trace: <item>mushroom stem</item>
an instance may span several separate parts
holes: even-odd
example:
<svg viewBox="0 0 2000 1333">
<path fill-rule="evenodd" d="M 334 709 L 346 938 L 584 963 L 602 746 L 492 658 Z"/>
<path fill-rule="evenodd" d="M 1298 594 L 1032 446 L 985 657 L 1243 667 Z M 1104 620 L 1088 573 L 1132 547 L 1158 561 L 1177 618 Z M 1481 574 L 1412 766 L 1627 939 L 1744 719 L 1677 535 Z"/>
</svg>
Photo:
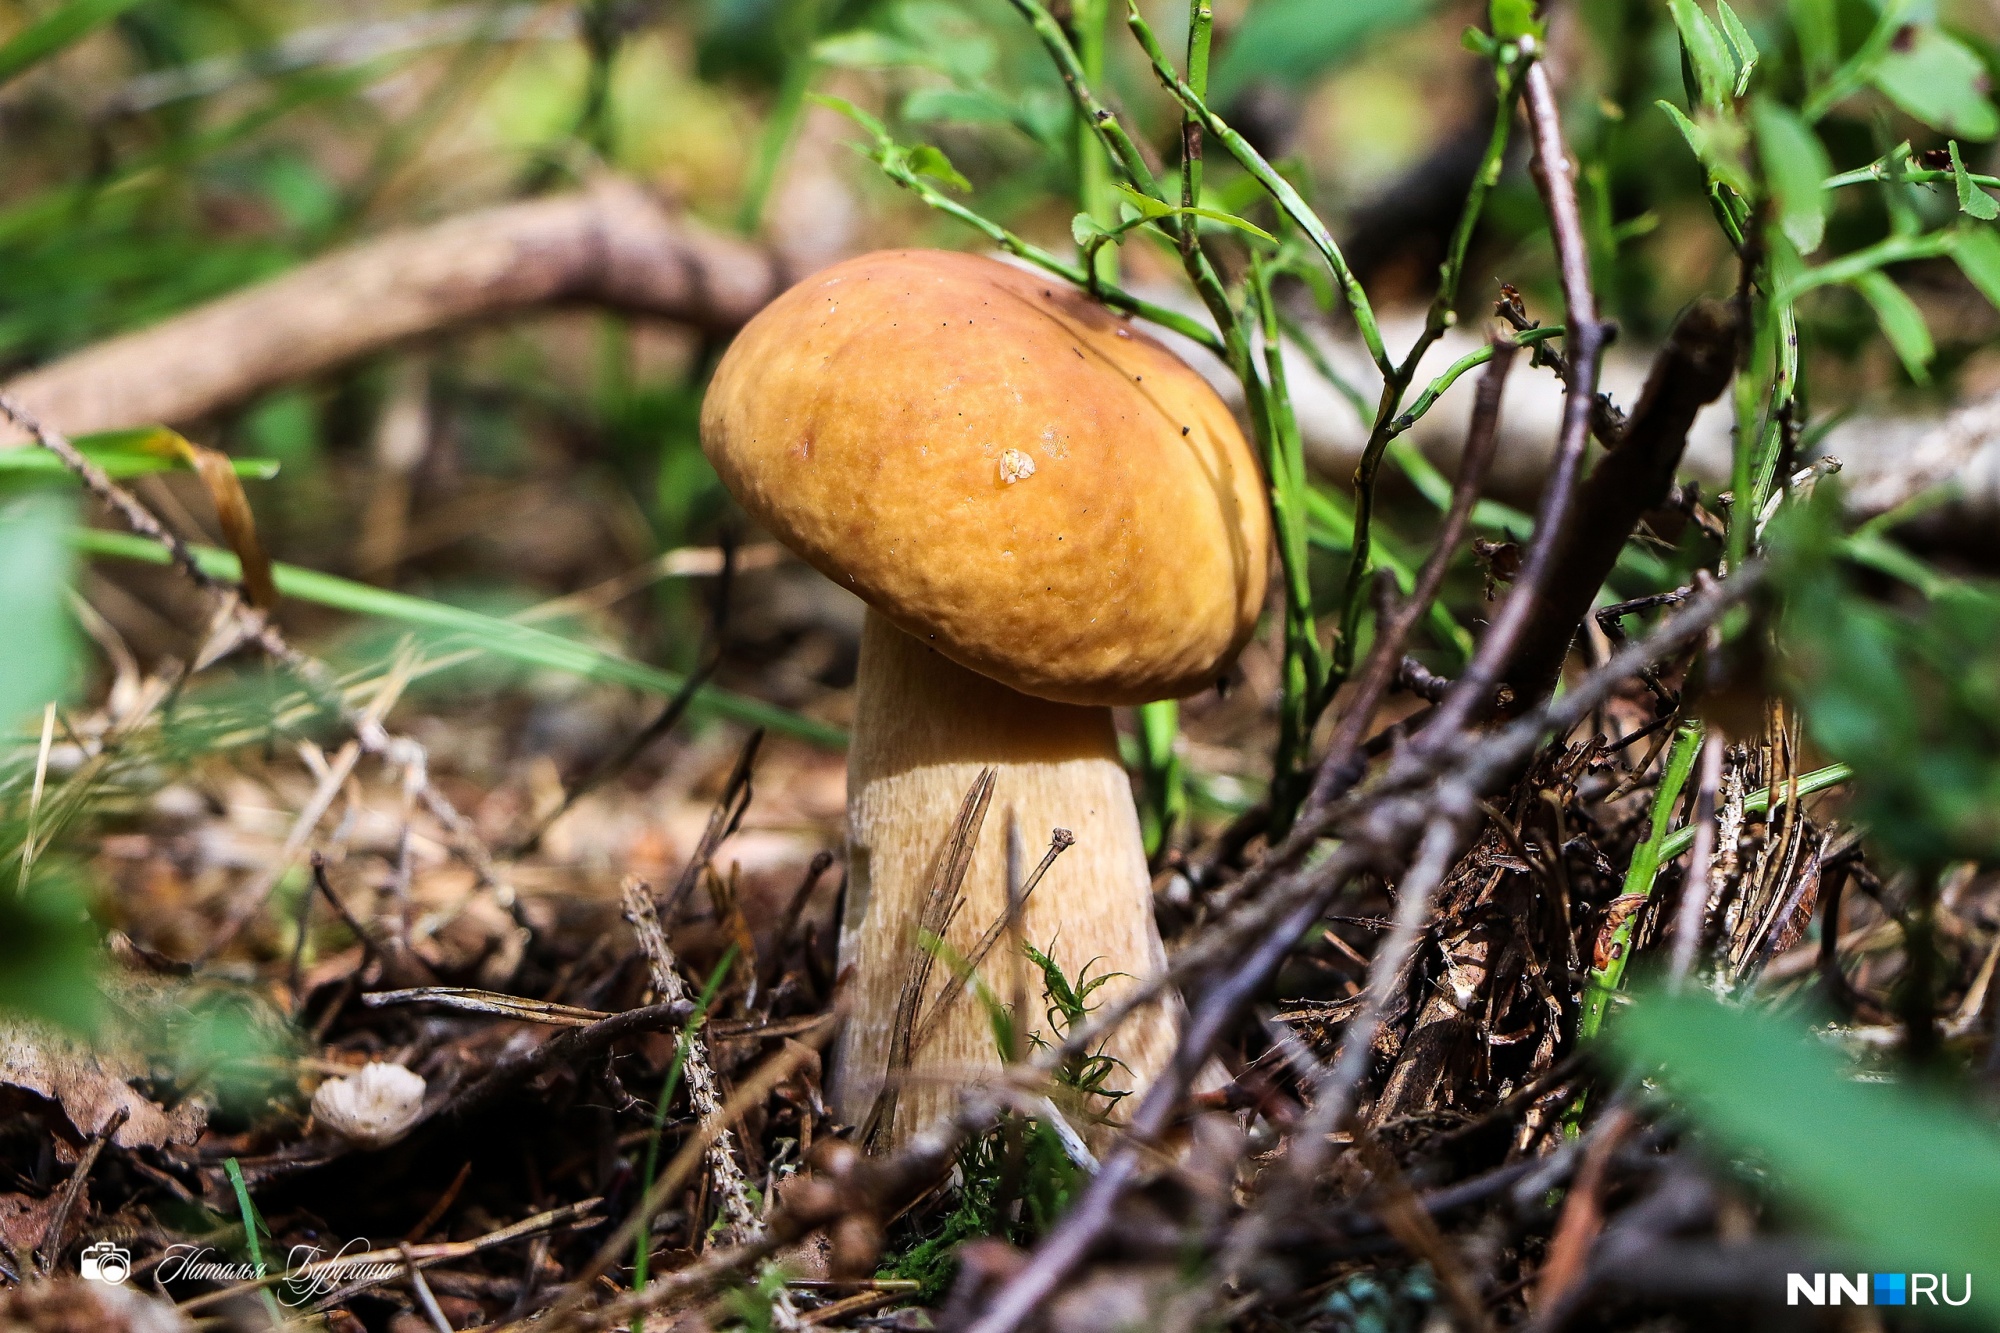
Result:
<svg viewBox="0 0 2000 1333">
<path fill-rule="evenodd" d="M 956 1084 L 990 1075 L 1002 1064 L 992 1025 L 976 995 L 957 995 L 893 1081 L 888 1078 L 903 988 L 920 958 L 917 929 L 935 874 L 968 792 L 987 767 L 996 771 L 991 800 L 959 891 L 963 902 L 943 937 L 953 953 L 939 956 L 917 1009 L 919 1030 L 954 980 L 950 958 L 972 956 L 981 938 L 1008 913 L 1009 842 L 1017 875 L 1026 876 L 1046 852 L 1055 828 L 1069 829 L 1076 841 L 1058 857 L 1025 904 L 1020 937 L 1052 957 L 1070 980 L 1122 973 L 1090 998 L 1093 1006 L 1165 966 L 1136 810 L 1109 709 L 1055 703 L 1020 693 L 956 664 L 870 609 L 863 632 L 857 686 L 857 713 L 848 767 L 849 877 L 839 961 L 850 991 L 850 1013 L 840 1041 L 834 1087 L 837 1114 L 850 1124 L 866 1124 L 887 1081 L 894 1092 L 893 1120 L 876 1145 L 898 1144 L 952 1111 Z M 1179 1012 L 1165 1004 L 1141 1010 L 1114 1035 L 1105 1052 L 1123 1063 L 1106 1082 L 1107 1089 L 1140 1092 L 1168 1061 L 1176 1038 Z M 1029 1031 L 1048 1033 L 1042 979 L 1003 935 L 977 969 L 991 993 L 1005 1002 L 1024 994 Z"/>
</svg>

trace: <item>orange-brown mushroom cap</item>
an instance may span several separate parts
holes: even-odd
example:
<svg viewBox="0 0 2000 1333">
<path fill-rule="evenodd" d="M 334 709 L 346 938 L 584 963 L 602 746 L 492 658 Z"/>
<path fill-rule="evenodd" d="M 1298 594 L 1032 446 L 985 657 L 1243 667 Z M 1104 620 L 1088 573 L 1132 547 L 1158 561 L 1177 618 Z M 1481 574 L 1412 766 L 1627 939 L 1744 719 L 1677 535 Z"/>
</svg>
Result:
<svg viewBox="0 0 2000 1333">
<path fill-rule="evenodd" d="M 1262 475 L 1230 412 L 1202 377 L 1153 339 L 1062 282 L 975 255 L 893 250 L 861 256 L 820 272 L 785 293 L 748 323 L 721 361 L 702 408 L 701 433 L 706 454 L 748 513 L 817 568 L 954 661 L 1025 693 L 1068 703 L 1112 705 L 1183 696 L 1210 686 L 1252 632 L 1267 585 L 1269 526 Z"/>
</svg>

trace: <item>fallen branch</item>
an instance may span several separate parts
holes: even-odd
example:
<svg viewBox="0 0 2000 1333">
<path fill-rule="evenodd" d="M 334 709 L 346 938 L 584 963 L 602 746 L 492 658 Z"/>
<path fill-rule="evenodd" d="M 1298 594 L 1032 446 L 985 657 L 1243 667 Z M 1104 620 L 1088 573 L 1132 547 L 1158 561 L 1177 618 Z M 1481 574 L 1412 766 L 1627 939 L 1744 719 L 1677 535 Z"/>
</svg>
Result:
<svg viewBox="0 0 2000 1333">
<path fill-rule="evenodd" d="M 580 301 L 655 316 L 722 333 L 740 326 L 795 277 L 770 251 L 720 235 L 670 213 L 630 182 L 609 178 L 582 192 L 497 206 L 357 244 L 142 330 L 97 343 L 6 383 L 4 391 L 74 435 L 148 424 L 189 422 L 283 384 L 302 380 L 412 338 L 537 307 Z"/>
</svg>

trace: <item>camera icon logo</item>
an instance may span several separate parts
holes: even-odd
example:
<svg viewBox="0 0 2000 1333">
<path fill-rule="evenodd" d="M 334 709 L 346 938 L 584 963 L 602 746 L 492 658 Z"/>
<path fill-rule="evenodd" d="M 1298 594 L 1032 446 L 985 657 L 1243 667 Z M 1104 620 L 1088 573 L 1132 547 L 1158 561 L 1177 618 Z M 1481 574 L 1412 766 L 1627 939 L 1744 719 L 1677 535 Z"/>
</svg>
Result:
<svg viewBox="0 0 2000 1333">
<path fill-rule="evenodd" d="M 100 1241 L 84 1248 L 80 1255 L 80 1270 L 82 1279 L 116 1284 L 124 1282 L 131 1272 L 131 1256 L 128 1250 L 109 1241 Z"/>
</svg>

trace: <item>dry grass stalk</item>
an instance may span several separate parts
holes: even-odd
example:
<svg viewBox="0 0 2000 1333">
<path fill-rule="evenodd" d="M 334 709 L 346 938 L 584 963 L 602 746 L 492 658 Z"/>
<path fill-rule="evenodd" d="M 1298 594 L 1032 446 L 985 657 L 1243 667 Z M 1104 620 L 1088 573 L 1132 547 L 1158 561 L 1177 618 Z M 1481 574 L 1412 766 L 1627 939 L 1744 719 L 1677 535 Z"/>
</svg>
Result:
<svg viewBox="0 0 2000 1333">
<path fill-rule="evenodd" d="M 647 961 L 653 989 L 664 1002 L 693 1003 L 661 926 L 648 884 L 633 876 L 622 885 L 621 902 L 626 920 L 631 924 Z M 722 1214 L 724 1242 L 754 1239 L 762 1230 L 728 1127 L 717 1128 L 706 1155 Z M 690 1102 L 704 1125 L 719 1117 L 721 1106 L 715 1076 L 702 1039 L 691 1027 L 681 1037 L 682 1067 Z"/>
</svg>

